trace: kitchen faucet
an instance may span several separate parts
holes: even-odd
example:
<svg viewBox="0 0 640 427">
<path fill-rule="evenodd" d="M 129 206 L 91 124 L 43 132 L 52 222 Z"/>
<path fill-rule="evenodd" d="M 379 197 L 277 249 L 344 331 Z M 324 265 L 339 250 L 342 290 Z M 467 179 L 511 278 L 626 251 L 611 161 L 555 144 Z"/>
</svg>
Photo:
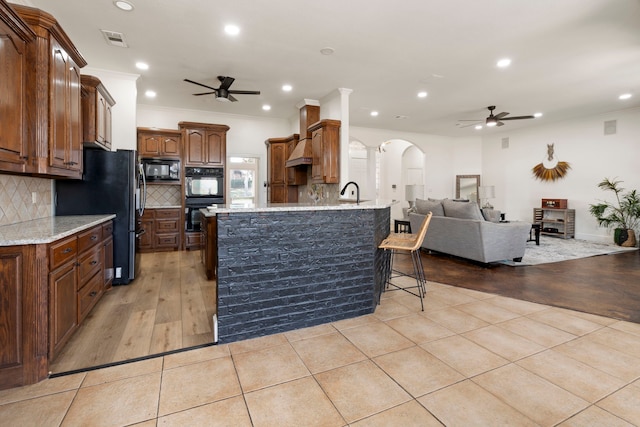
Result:
<svg viewBox="0 0 640 427">
<path fill-rule="evenodd" d="M 345 192 L 347 187 L 351 184 L 353 184 L 356 188 L 356 203 L 359 204 L 360 198 L 359 187 L 357 183 L 353 181 L 348 181 L 350 182 L 346 183 L 342 190 L 341 189 L 340 195 L 343 196 Z"/>
</svg>

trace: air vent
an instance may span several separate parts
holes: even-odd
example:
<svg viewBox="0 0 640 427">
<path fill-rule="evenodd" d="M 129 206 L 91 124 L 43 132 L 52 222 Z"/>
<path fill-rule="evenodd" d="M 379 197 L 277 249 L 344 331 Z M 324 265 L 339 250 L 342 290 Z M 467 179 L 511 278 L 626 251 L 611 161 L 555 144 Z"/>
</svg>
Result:
<svg viewBox="0 0 640 427">
<path fill-rule="evenodd" d="M 101 30 L 108 44 L 119 47 L 126 48 L 128 47 L 123 34 L 117 32 L 106 30 Z"/>
<path fill-rule="evenodd" d="M 617 130 L 617 120 L 610 120 L 604 122 L 604 135 L 611 135 L 616 134 Z"/>
</svg>

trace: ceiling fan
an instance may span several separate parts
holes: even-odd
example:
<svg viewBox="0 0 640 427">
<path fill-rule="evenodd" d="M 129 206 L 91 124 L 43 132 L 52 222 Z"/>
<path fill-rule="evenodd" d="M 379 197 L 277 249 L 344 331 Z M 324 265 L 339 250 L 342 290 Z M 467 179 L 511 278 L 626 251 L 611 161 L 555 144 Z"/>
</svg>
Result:
<svg viewBox="0 0 640 427">
<path fill-rule="evenodd" d="M 218 79 L 221 83 L 217 89 L 210 86 L 187 79 L 184 79 L 184 81 L 200 86 L 210 89 L 210 92 L 199 93 L 193 94 L 196 96 L 215 94 L 216 100 L 223 102 L 234 102 L 239 101 L 231 94 L 254 95 L 259 95 L 261 91 L 232 90 L 229 89 L 235 79 L 233 77 L 223 76 L 217 76 Z"/>
<path fill-rule="evenodd" d="M 496 107 L 494 106 L 487 106 L 488 110 L 490 111 L 490 115 L 484 120 L 487 127 L 500 126 L 504 125 L 503 121 L 512 120 L 532 119 L 535 118 L 533 115 L 505 117 L 511 113 L 506 112 L 502 112 L 495 115 L 493 113 Z M 461 122 L 470 121 L 475 123 L 459 127 L 465 127 L 472 126 L 478 123 L 484 121 L 481 119 L 474 120 L 458 120 Z"/>
</svg>

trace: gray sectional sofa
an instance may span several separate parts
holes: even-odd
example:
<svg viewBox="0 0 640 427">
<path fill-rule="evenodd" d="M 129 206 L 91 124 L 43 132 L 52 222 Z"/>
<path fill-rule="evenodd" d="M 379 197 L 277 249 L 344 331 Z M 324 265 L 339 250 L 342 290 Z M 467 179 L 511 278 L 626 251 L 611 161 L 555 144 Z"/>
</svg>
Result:
<svg viewBox="0 0 640 427">
<path fill-rule="evenodd" d="M 531 223 L 523 222 L 494 222 L 485 220 L 476 202 L 464 201 L 455 201 L 450 199 L 436 200 L 422 200 L 418 199 L 414 209 L 408 214 L 412 230 L 418 230 L 426 214 L 430 211 L 434 213 L 421 247 L 429 250 L 452 255 L 484 263 L 490 263 L 505 260 L 520 261 L 524 255 L 527 241 L 531 227 Z"/>
</svg>

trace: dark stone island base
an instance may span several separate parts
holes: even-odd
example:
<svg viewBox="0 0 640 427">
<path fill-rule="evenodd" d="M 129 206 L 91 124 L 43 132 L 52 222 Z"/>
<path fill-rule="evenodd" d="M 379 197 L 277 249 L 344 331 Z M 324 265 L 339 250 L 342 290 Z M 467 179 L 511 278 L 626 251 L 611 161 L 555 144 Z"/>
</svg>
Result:
<svg viewBox="0 0 640 427">
<path fill-rule="evenodd" d="M 217 213 L 218 243 L 218 343 L 225 343 L 288 331 L 372 313 L 378 302 L 378 293 L 383 280 L 381 268 L 382 253 L 376 247 L 389 234 L 390 210 L 387 206 L 360 208 L 356 207 L 314 210 L 272 210 L 252 212 L 225 210 Z"/>
</svg>

